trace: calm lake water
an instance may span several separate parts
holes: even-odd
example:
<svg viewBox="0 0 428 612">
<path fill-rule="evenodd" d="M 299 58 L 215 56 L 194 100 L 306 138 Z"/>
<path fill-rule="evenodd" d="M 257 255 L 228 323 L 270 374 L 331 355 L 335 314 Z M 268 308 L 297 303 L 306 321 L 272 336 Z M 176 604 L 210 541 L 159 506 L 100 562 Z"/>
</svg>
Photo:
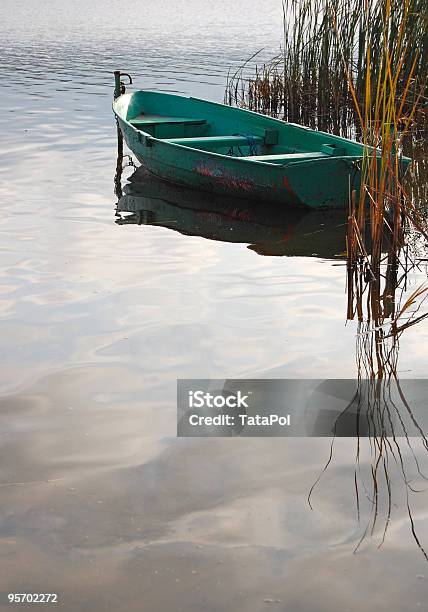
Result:
<svg viewBox="0 0 428 612">
<path fill-rule="evenodd" d="M 364 499 L 358 524 L 354 488 L 355 440 L 337 440 L 333 461 L 314 493 L 312 511 L 306 497 L 329 456 L 329 439 L 175 439 L 176 378 L 354 378 L 356 324 L 346 322 L 345 269 L 337 256 L 344 247 L 328 232 L 313 245 L 298 238 L 316 227 L 270 216 L 267 230 L 262 216 L 230 222 L 230 230 L 213 215 L 177 218 L 172 210 L 163 211 L 164 224 L 119 223 L 115 211 L 116 128 L 111 109 L 114 68 L 131 72 L 137 86 L 221 100 L 228 71 L 262 47 L 267 57 L 279 45 L 282 30 L 280 1 L 208 0 L 145 2 L 25 0 L 24 4 L 3 0 L 0 7 L 0 80 L 2 92 L 0 171 L 1 298 L 0 441 L 0 609 L 6 609 L 5 592 L 58 592 L 61 611 L 231 611 L 350 612 L 427 610 L 428 568 L 410 533 L 403 481 L 391 464 L 394 508 L 385 544 L 378 550 L 383 524 L 353 553 L 370 517 Z M 402 377 L 423 378 L 426 374 L 427 327 L 411 327 L 401 341 L 399 368 Z M 414 520 L 421 543 L 428 544 L 427 496 L 422 492 L 411 497 Z M 408 474 L 416 490 L 426 488 L 413 463 Z M 362 448 L 362 471 L 370 465 Z M 298 236 L 294 243 L 285 242 L 289 232 Z M 415 444 L 422 467 L 428 463 Z M 403 443 L 404 461 L 412 455 Z"/>
</svg>

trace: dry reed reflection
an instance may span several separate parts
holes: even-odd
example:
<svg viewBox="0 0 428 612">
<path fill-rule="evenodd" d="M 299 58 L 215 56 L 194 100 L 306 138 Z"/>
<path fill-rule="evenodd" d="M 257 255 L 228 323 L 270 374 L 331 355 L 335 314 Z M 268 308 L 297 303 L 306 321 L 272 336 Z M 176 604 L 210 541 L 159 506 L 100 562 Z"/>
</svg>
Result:
<svg viewBox="0 0 428 612">
<path fill-rule="evenodd" d="M 348 290 L 348 319 L 358 318 L 356 342 L 357 392 L 352 403 L 346 408 L 346 412 L 356 414 L 356 436 L 354 482 L 358 521 L 361 519 L 360 505 L 363 493 L 371 508 L 371 514 L 363 533 L 355 548 L 357 551 L 368 534 L 373 536 L 382 516 L 381 508 L 383 507 L 383 525 L 379 546 L 384 543 L 391 520 L 395 500 L 392 480 L 390 473 L 393 464 L 399 470 L 404 488 L 405 500 L 412 537 L 428 562 L 428 555 L 418 536 L 411 505 L 411 495 L 420 491 L 412 485 L 409 473 L 411 469 L 404 457 L 403 445 L 410 454 L 418 475 L 426 482 L 428 477 L 422 469 L 417 454 L 416 447 L 421 445 L 424 451 L 428 452 L 427 434 L 421 426 L 400 380 L 398 366 L 400 339 L 405 330 L 421 322 L 428 317 L 428 312 L 421 312 L 427 293 L 425 287 L 420 287 L 409 293 L 406 289 L 410 271 L 419 265 L 408 261 L 409 255 L 406 251 L 404 258 L 400 258 L 401 275 L 397 275 L 397 268 L 390 265 L 387 254 L 385 261 L 372 276 L 372 268 L 368 271 L 367 262 L 362 258 L 351 267 L 348 262 L 349 281 Z M 334 431 L 329 457 L 323 470 L 310 491 L 309 502 L 312 508 L 311 497 L 324 472 L 332 464 L 335 435 Z M 369 469 L 362 469 L 361 458 L 366 436 L 368 441 L 370 454 Z M 380 501 L 386 497 L 386 508 Z"/>
</svg>

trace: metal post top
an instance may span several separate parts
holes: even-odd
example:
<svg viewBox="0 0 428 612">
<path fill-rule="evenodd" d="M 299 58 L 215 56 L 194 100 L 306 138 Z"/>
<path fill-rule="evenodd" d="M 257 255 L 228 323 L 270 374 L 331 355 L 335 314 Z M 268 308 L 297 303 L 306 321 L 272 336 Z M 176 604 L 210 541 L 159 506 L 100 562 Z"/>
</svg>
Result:
<svg viewBox="0 0 428 612">
<path fill-rule="evenodd" d="M 129 80 L 129 84 L 133 84 L 132 78 L 129 73 L 125 73 L 119 70 L 114 70 L 115 83 L 114 98 L 116 99 L 118 97 L 122 94 L 124 94 L 126 90 L 124 82 L 121 81 L 121 77 L 124 76 L 128 78 Z"/>
</svg>

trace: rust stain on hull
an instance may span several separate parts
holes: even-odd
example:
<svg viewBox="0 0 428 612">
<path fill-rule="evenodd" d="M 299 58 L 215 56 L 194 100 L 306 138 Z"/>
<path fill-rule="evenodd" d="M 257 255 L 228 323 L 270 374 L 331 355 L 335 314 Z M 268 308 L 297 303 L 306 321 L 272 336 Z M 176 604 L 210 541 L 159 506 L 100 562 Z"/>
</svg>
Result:
<svg viewBox="0 0 428 612">
<path fill-rule="evenodd" d="M 226 174 L 222 168 L 213 166 L 209 166 L 205 164 L 200 164 L 195 167 L 195 172 L 200 175 L 211 179 L 230 189 L 238 191 L 244 191 L 248 193 L 254 192 L 255 182 L 249 179 L 238 178 L 234 176 Z"/>
<path fill-rule="evenodd" d="M 290 183 L 287 177 L 288 176 L 283 176 L 283 187 L 285 187 L 290 194 L 291 195 L 295 198 L 297 199 L 297 197 L 295 193 L 291 187 Z"/>
</svg>

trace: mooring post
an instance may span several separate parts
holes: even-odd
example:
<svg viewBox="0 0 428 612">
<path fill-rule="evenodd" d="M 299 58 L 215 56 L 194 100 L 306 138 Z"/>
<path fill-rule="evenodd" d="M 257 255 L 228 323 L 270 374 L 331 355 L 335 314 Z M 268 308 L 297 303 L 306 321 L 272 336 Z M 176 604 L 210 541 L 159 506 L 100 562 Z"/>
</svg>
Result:
<svg viewBox="0 0 428 612">
<path fill-rule="evenodd" d="M 116 195 L 118 199 L 122 196 L 121 181 L 123 166 L 123 138 L 122 134 L 117 117 L 116 116 L 117 136 L 117 158 L 116 171 L 114 181 L 114 190 Z M 114 95 L 114 99 L 117 99 L 122 94 L 121 74 L 121 70 L 114 71 L 115 84 Z"/>
<path fill-rule="evenodd" d="M 121 76 L 126 76 L 129 80 L 129 84 L 133 84 L 132 77 L 127 73 L 122 72 L 119 70 L 115 70 L 117 71 L 114 71 L 115 82 L 114 99 L 115 99 L 124 93 L 125 93 L 125 85 L 121 80 Z"/>
<path fill-rule="evenodd" d="M 115 99 L 121 95 L 121 84 L 120 80 L 121 74 L 120 70 L 115 70 L 114 73 L 115 82 L 114 97 Z"/>
<path fill-rule="evenodd" d="M 121 130 L 117 122 L 117 155 L 116 170 L 114 180 L 114 192 L 119 201 L 122 196 L 122 188 L 121 184 L 123 168 L 123 138 Z"/>
</svg>

